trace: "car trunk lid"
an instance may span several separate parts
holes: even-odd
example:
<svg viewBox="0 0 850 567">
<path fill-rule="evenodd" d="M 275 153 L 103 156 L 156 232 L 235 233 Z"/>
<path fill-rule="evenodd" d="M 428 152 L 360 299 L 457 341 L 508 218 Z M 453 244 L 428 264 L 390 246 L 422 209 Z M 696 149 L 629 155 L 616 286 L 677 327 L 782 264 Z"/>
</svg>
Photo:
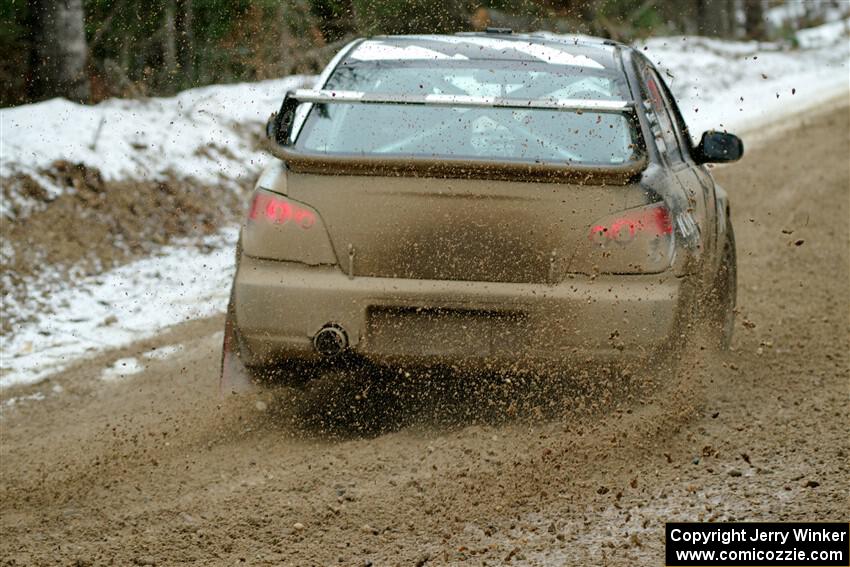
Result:
<svg viewBox="0 0 850 567">
<path fill-rule="evenodd" d="M 290 197 L 313 207 L 323 219 L 342 269 L 352 276 L 495 282 L 554 283 L 562 278 L 578 242 L 588 237 L 588 228 L 595 219 L 640 203 L 644 197 L 638 186 L 630 184 L 588 184 L 575 180 L 569 181 L 496 179 L 478 176 L 464 178 L 411 175 L 346 174 L 330 175 L 326 172 L 289 170 L 286 190 Z"/>
</svg>

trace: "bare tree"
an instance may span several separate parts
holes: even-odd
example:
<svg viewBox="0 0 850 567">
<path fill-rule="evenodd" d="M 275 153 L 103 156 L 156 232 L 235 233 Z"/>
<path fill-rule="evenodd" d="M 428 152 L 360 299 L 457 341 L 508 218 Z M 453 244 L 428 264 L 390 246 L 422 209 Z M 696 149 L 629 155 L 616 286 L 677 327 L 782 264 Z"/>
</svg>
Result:
<svg viewBox="0 0 850 567">
<path fill-rule="evenodd" d="M 706 36 L 711 36 L 728 37 L 734 35 L 734 31 L 731 23 L 734 19 L 734 4 L 729 0 L 696 0 L 698 34 Z"/>
<path fill-rule="evenodd" d="M 194 76 L 194 56 L 193 47 L 194 43 L 193 14 L 192 0 L 176 0 L 177 11 L 176 16 L 177 50 L 177 57 L 179 66 L 185 83 L 190 84 Z"/>
<path fill-rule="evenodd" d="M 738 4 L 737 0 L 726 0 L 727 7 L 726 9 L 728 37 L 737 38 L 738 36 L 739 25 L 737 16 L 738 8 Z"/>
<path fill-rule="evenodd" d="M 31 77 L 30 86 L 34 99 L 52 96 L 63 96 L 76 101 L 87 101 L 91 92 L 86 68 L 88 53 L 84 27 L 84 13 L 82 0 L 29 0 L 32 37 L 30 59 Z"/>
<path fill-rule="evenodd" d="M 765 32 L 763 2 L 762 0 L 744 0 L 745 26 L 746 36 L 751 39 L 764 39 Z"/>
<path fill-rule="evenodd" d="M 176 81 L 178 63 L 177 59 L 176 16 L 176 4 L 175 0 L 167 0 L 165 3 L 164 18 L 163 41 L 163 58 L 166 76 L 166 83 L 173 86 Z"/>
</svg>

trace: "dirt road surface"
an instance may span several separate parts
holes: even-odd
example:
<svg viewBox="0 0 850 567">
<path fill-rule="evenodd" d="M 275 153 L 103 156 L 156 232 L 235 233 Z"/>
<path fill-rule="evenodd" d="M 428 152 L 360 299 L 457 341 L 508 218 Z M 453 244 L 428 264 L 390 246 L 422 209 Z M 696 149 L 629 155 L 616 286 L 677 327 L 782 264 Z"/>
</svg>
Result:
<svg viewBox="0 0 850 567">
<path fill-rule="evenodd" d="M 739 250 L 739 311 L 732 353 L 714 357 L 698 350 L 688 359 L 681 378 L 641 401 L 586 400 L 566 393 L 541 395 L 528 380 L 494 383 L 429 381 L 403 376 L 366 388 L 361 381 L 345 382 L 332 393 L 325 383 L 300 396 L 285 389 L 272 395 L 219 402 L 215 390 L 222 318 L 190 322 L 152 340 L 97 357 L 37 386 L 3 392 L 5 398 L 43 393 L 46 399 L 5 404 L 2 415 L 2 484 L 0 488 L 0 563 L 7 565 L 177 565 L 466 565 L 661 564 L 665 520 L 847 520 L 850 503 L 848 371 L 850 294 L 850 165 L 850 111 L 845 103 L 762 142 L 738 164 L 715 171 L 731 196 Z M 127 355 L 149 361 L 144 372 L 104 382 L 103 369 Z"/>
</svg>

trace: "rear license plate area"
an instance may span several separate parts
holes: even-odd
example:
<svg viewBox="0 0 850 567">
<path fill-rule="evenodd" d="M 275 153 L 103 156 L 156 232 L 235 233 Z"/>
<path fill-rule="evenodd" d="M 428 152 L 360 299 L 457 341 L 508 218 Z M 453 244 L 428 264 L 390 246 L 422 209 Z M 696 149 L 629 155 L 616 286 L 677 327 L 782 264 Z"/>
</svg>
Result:
<svg viewBox="0 0 850 567">
<path fill-rule="evenodd" d="M 383 306 L 368 308 L 366 336 L 369 347 L 378 352 L 400 356 L 411 355 L 486 356 L 496 354 L 503 350 L 515 349 L 518 343 L 524 343 L 528 336 L 528 322 L 526 313 L 467 309 L 445 308 L 404 308 Z"/>
</svg>

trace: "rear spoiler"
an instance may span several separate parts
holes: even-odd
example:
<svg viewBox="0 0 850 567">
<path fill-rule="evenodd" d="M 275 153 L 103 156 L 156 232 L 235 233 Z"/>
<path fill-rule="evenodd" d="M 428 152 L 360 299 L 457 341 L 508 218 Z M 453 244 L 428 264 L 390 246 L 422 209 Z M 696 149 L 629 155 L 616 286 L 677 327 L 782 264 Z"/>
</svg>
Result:
<svg viewBox="0 0 850 567">
<path fill-rule="evenodd" d="M 393 104 L 463 107 L 500 107 L 530 109 L 543 109 L 573 111 L 586 111 L 616 113 L 624 112 L 632 106 L 632 102 L 624 101 L 581 99 L 521 99 L 498 97 L 440 94 L 413 95 L 403 94 L 380 94 L 355 91 L 339 91 L 299 89 L 287 93 L 287 99 L 291 99 L 294 104 L 305 103 L 334 103 Z"/>
<path fill-rule="evenodd" d="M 271 115 L 266 127 L 266 134 L 270 142 L 270 151 L 285 162 L 289 168 L 299 172 L 358 175 L 419 175 L 427 177 L 481 178 L 562 182 L 567 181 L 589 184 L 625 184 L 641 173 L 647 165 L 645 157 L 627 163 L 615 165 L 597 165 L 473 159 L 442 157 L 395 157 L 329 154 L 296 149 L 291 145 L 310 109 L 297 108 L 302 104 L 386 104 L 458 107 L 495 107 L 525 109 L 542 109 L 580 113 L 587 112 L 621 114 L 634 112 L 634 104 L 629 101 L 582 99 L 522 99 L 460 95 L 434 94 L 421 95 L 381 94 L 352 91 L 340 91 L 299 89 L 287 93 L 279 112 Z"/>
</svg>

